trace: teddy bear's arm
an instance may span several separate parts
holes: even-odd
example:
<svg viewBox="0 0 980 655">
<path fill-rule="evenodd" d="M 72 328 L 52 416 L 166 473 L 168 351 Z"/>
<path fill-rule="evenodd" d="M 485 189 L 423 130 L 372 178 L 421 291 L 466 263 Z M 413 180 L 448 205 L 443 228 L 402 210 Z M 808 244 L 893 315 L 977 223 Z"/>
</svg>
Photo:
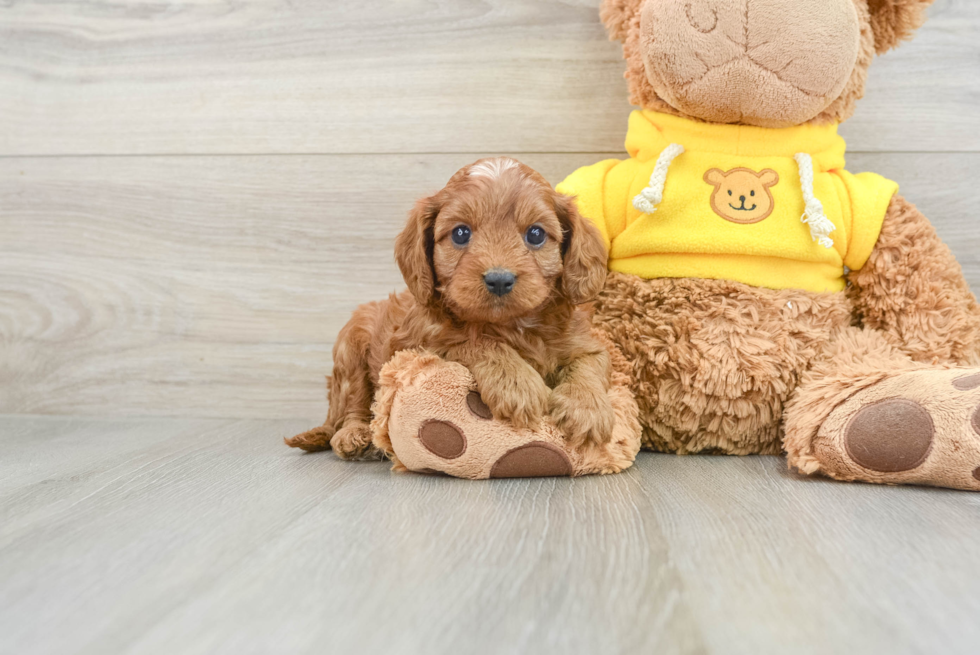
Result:
<svg viewBox="0 0 980 655">
<path fill-rule="evenodd" d="M 851 297 L 865 327 L 882 331 L 889 340 L 917 361 L 961 364 L 980 363 L 980 308 L 952 252 L 940 239 L 928 219 L 903 197 L 896 195 L 890 203 L 875 247 L 866 265 L 849 275 Z"/>
</svg>

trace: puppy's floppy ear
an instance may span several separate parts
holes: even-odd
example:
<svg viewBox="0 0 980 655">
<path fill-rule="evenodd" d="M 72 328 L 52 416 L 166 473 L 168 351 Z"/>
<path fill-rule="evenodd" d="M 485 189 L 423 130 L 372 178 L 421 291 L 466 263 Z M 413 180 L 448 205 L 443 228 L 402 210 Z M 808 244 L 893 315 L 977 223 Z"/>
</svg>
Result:
<svg viewBox="0 0 980 655">
<path fill-rule="evenodd" d="M 611 39 L 624 41 L 628 35 L 631 23 L 638 14 L 644 0 L 603 0 L 600 10 L 600 18 L 607 29 Z"/>
<path fill-rule="evenodd" d="M 882 54 L 898 45 L 902 41 L 910 38 L 916 29 L 922 25 L 925 19 L 925 10 L 935 0 L 867 0 L 871 26 L 874 34 L 876 53 Z"/>
<path fill-rule="evenodd" d="M 555 210 L 563 230 L 562 248 L 563 266 L 561 291 L 572 304 L 581 304 L 594 299 L 602 289 L 607 275 L 607 251 L 599 230 L 589 221 L 583 218 L 577 210 L 573 199 L 555 193 Z"/>
<path fill-rule="evenodd" d="M 395 241 L 395 257 L 407 286 L 419 304 L 428 306 L 434 300 L 436 279 L 433 261 L 434 239 L 434 223 L 442 205 L 438 195 L 419 200 L 409 215 L 406 225 Z"/>
</svg>

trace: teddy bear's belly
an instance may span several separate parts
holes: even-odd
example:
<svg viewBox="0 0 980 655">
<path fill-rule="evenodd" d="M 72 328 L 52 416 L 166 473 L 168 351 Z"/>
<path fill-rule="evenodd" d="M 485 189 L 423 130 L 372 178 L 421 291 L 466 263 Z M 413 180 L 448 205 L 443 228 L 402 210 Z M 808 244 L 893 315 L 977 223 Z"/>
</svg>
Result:
<svg viewBox="0 0 980 655">
<path fill-rule="evenodd" d="M 833 330 L 851 323 L 850 305 L 844 293 L 820 294 L 798 290 L 769 290 L 727 281 L 696 279 L 645 279 L 612 272 L 596 305 L 595 324 L 608 334 L 633 364 L 633 385 L 644 430 L 644 447 L 659 451 L 685 453 L 710 452 L 740 454 L 781 452 L 780 424 L 783 407 L 795 388 L 801 373 L 817 355 Z"/>
</svg>

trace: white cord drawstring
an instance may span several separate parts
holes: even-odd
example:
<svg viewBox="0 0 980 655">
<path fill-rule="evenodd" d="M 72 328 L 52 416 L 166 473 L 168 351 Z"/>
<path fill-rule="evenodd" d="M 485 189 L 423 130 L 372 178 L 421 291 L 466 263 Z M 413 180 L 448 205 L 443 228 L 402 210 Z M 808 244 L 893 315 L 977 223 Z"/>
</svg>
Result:
<svg viewBox="0 0 980 655">
<path fill-rule="evenodd" d="M 834 223 L 828 219 L 824 213 L 822 203 L 814 196 L 814 173 L 811 155 L 804 153 L 798 153 L 793 158 L 798 162 L 803 197 L 805 204 L 805 211 L 800 220 L 804 223 L 808 223 L 812 239 L 828 249 L 833 247 L 834 243 L 830 236 L 836 229 Z"/>
<path fill-rule="evenodd" d="M 633 200 L 633 206 L 639 211 L 645 214 L 653 214 L 663 198 L 664 188 L 669 167 L 674 159 L 685 151 L 682 145 L 674 143 L 670 145 L 661 152 L 651 175 L 649 186 L 642 190 Z"/>
</svg>

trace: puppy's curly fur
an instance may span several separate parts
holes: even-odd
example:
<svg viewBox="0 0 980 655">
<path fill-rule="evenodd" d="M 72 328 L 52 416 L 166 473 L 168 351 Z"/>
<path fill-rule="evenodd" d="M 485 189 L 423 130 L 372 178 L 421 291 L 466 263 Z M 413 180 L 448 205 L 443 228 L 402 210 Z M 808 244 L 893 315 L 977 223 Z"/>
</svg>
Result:
<svg viewBox="0 0 980 655">
<path fill-rule="evenodd" d="M 395 255 L 409 290 L 359 307 L 339 335 L 333 351 L 334 370 L 329 380 L 329 411 L 324 426 L 287 440 L 288 445 L 311 451 L 331 448 L 342 458 L 378 457 L 370 432 L 371 404 L 382 366 L 398 351 L 422 347 L 444 358 L 464 364 L 472 371 L 483 399 L 496 417 L 511 420 L 517 427 L 534 426 L 549 411 L 572 443 L 609 440 L 615 419 L 607 394 L 611 373 L 609 352 L 590 333 L 591 307 L 586 306 L 602 289 L 606 276 L 607 253 L 597 228 L 579 216 L 571 199 L 557 193 L 538 173 L 513 159 L 483 159 L 458 171 L 440 192 L 417 203 L 395 244 Z M 514 282 L 506 292 L 492 292 L 486 276 L 495 270 Z"/>
</svg>

